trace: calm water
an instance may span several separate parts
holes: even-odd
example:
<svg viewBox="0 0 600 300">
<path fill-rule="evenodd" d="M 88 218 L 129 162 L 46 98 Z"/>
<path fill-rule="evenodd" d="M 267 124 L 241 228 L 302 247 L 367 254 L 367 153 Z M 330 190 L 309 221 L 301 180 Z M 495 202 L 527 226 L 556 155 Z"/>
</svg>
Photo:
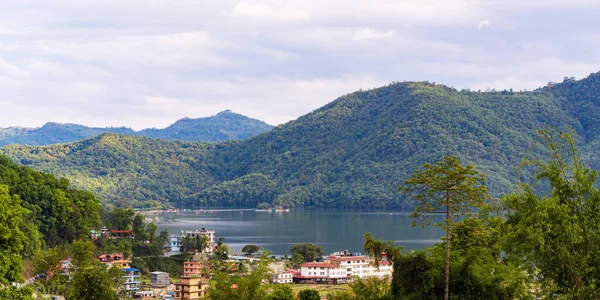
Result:
<svg viewBox="0 0 600 300">
<path fill-rule="evenodd" d="M 217 209 L 196 214 L 183 214 L 174 216 L 173 222 L 159 224 L 159 230 L 167 229 L 172 235 L 182 231 L 203 228 L 216 231 L 216 237 L 225 237 L 225 242 L 233 249 L 240 250 L 245 244 L 255 244 L 266 249 L 276 255 L 288 254 L 290 246 L 300 243 L 307 242 L 317 244 L 323 247 L 326 253 L 347 249 L 353 252 L 363 252 L 363 236 L 365 232 L 370 232 L 376 237 L 386 240 L 391 240 L 407 249 L 418 249 L 428 247 L 439 241 L 444 234 L 440 229 L 432 227 L 426 228 L 410 227 L 411 219 L 408 214 L 388 211 L 366 211 L 304 209 L 292 210 L 288 212 L 272 213 L 241 209 Z"/>
</svg>

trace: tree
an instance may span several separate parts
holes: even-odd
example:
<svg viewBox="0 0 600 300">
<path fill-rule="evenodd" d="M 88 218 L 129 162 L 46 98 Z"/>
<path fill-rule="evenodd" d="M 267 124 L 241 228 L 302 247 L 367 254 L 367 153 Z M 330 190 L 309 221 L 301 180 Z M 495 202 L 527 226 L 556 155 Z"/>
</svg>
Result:
<svg viewBox="0 0 600 300">
<path fill-rule="evenodd" d="M 253 253 L 257 253 L 259 249 L 258 246 L 251 244 L 244 246 L 241 251 L 247 256 L 251 256 Z"/>
<path fill-rule="evenodd" d="M 293 290 L 290 286 L 286 285 L 273 285 L 271 289 L 271 292 L 267 298 L 269 300 L 295 300 Z"/>
<path fill-rule="evenodd" d="M 541 196 L 536 193 L 536 187 L 529 183 L 522 183 L 519 190 L 503 198 L 508 210 L 507 217 L 507 237 L 505 241 L 505 248 L 509 256 L 529 268 L 530 272 L 537 275 L 549 297 L 562 296 L 573 299 L 598 299 L 600 295 L 598 288 L 600 280 L 600 191 L 597 187 L 598 172 L 585 167 L 578 153 L 573 137 L 567 133 L 557 134 L 546 130 L 540 132 L 540 137 L 548 151 L 548 157 L 544 160 L 532 160 L 523 165 L 535 167 L 536 181 L 542 181 L 549 189 Z"/>
<path fill-rule="evenodd" d="M 145 218 L 142 214 L 136 214 L 132 222 L 132 228 L 135 239 L 140 241 L 144 241 L 149 239 L 146 229 Z"/>
<path fill-rule="evenodd" d="M 88 299 L 111 300 L 119 300 L 118 289 L 123 283 L 123 275 L 121 269 L 117 267 L 111 267 L 109 270 L 103 263 L 95 262 L 92 264 L 76 270 L 73 274 L 68 286 L 67 295 L 66 299 Z"/>
<path fill-rule="evenodd" d="M 304 264 L 304 258 L 301 254 L 297 253 L 294 253 L 290 259 L 291 265 L 292 268 L 296 269 L 300 268 L 300 266 L 303 262 Z"/>
<path fill-rule="evenodd" d="M 414 212 L 411 216 L 419 219 L 424 227 L 433 221 L 429 217 L 431 213 L 437 213 L 441 210 L 445 211 L 445 218 L 443 223 L 433 222 L 433 224 L 445 230 L 446 234 L 445 290 L 444 295 L 445 300 L 449 300 L 450 266 L 450 258 L 452 231 L 458 217 L 468 211 L 483 207 L 488 196 L 484 183 L 486 179 L 484 175 L 475 170 L 472 164 L 463 166 L 458 158 L 453 156 L 445 156 L 442 161 L 438 162 L 434 165 L 428 163 L 424 164 L 422 170 L 415 170 L 413 174 L 399 190 L 408 194 L 413 194 L 417 201 L 417 205 Z"/>
<path fill-rule="evenodd" d="M 119 208 L 115 210 L 112 210 L 109 214 L 109 224 L 111 229 L 116 230 L 126 230 L 131 229 L 132 221 L 133 216 L 134 218 L 135 212 L 133 209 L 129 208 L 127 209 L 123 208 Z"/>
<path fill-rule="evenodd" d="M 0 185 L 0 210 L 1 214 L 0 219 L 0 296 L 6 296 L 6 299 L 22 299 L 31 299 L 31 290 L 27 289 L 18 289 L 10 287 L 11 282 L 23 282 L 22 273 L 23 270 L 21 252 L 23 249 L 23 241 L 25 237 L 19 228 L 22 221 L 22 216 L 26 214 L 27 210 L 23 209 L 20 204 L 20 199 L 18 195 L 10 196 L 7 185 Z"/>
<path fill-rule="evenodd" d="M 220 237 L 217 243 L 217 246 L 214 252 L 214 257 L 219 260 L 227 260 L 228 258 L 229 252 L 230 254 L 229 247 L 224 242 L 224 238 Z"/>
<path fill-rule="evenodd" d="M 309 243 L 305 243 L 301 244 L 298 244 L 291 247 L 290 251 L 292 254 L 292 259 L 295 253 L 299 255 L 302 256 L 304 262 L 309 262 L 317 260 L 321 258 L 324 253 L 321 246 L 319 246 Z"/>
<path fill-rule="evenodd" d="M 268 280 L 271 271 L 269 267 L 270 260 L 268 256 L 271 253 L 263 253 L 260 260 L 255 268 L 248 274 L 243 274 L 238 272 L 231 274 L 229 268 L 222 268 L 221 264 L 228 264 L 228 262 L 219 261 L 215 261 L 215 267 L 212 281 L 208 288 L 208 298 L 212 300 L 228 300 L 232 299 L 243 300 L 258 300 L 267 298 L 269 293 L 267 285 L 263 285 L 262 282 Z"/>
<path fill-rule="evenodd" d="M 349 285 L 351 289 L 356 298 L 356 299 L 373 300 L 379 300 L 390 299 L 391 294 L 390 287 L 390 278 L 388 277 L 381 279 L 377 277 L 372 276 L 364 279 L 359 278 Z"/>
<path fill-rule="evenodd" d="M 298 298 L 301 300 L 319 300 L 321 299 L 320 295 L 318 291 L 313 289 L 307 289 L 300 291 L 298 294 Z"/>
</svg>

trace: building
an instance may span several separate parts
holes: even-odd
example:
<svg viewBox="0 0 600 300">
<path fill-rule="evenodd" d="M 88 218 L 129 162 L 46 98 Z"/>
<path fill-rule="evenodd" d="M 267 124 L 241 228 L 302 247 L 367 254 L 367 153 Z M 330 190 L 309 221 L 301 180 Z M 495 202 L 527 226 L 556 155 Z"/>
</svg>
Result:
<svg viewBox="0 0 600 300">
<path fill-rule="evenodd" d="M 293 275 L 296 274 L 292 271 L 284 271 L 284 272 L 273 274 L 271 279 L 271 283 L 276 284 L 282 284 L 293 283 Z"/>
<path fill-rule="evenodd" d="M 380 278 L 392 275 L 393 267 L 391 263 L 385 257 L 376 265 L 374 260 L 366 256 L 358 254 L 351 254 L 346 251 L 334 253 L 329 256 L 322 262 L 309 262 L 301 265 L 300 274 L 294 275 L 294 282 L 299 283 L 342 283 L 350 281 L 354 277 L 364 278 L 374 276 Z"/>
<path fill-rule="evenodd" d="M 110 254 L 103 254 L 96 257 L 97 260 L 104 263 L 116 261 L 124 260 L 125 258 L 124 254 L 120 253 L 114 253 Z"/>
<path fill-rule="evenodd" d="M 133 230 L 111 230 L 110 233 L 110 237 L 113 238 L 132 238 L 134 237 Z"/>
<path fill-rule="evenodd" d="M 154 286 L 155 285 L 168 285 L 171 283 L 169 274 L 165 272 L 161 272 L 157 271 L 155 272 L 151 272 L 150 275 L 151 284 Z"/>
<path fill-rule="evenodd" d="M 124 289 L 128 295 L 133 296 L 140 288 L 140 270 L 135 268 L 125 268 L 121 271 L 123 272 L 123 276 L 125 280 L 124 287 L 123 285 Z"/>
<path fill-rule="evenodd" d="M 130 268 L 130 265 L 131 261 L 129 260 L 112 260 L 114 261 L 106 262 L 106 264 L 110 267 L 115 266 L 123 269 Z"/>
<path fill-rule="evenodd" d="M 339 265 L 341 264 L 328 261 L 322 262 L 310 262 L 302 264 L 301 267 L 300 274 L 296 274 L 293 278 L 294 283 L 325 283 L 329 284 L 346 283 L 351 280 L 351 275 L 348 275 L 344 269 Z"/>
<path fill-rule="evenodd" d="M 171 235 L 171 241 L 170 245 L 172 253 L 179 253 L 182 243 L 184 237 L 190 237 L 194 239 L 197 237 L 206 236 L 208 237 L 209 244 L 204 250 L 203 252 L 208 253 L 212 253 L 214 249 L 215 245 L 215 231 L 209 231 L 204 228 L 199 229 L 201 230 L 196 230 L 184 231 L 180 234 L 175 235 Z"/>
<path fill-rule="evenodd" d="M 203 266 L 201 262 L 199 261 L 186 261 L 188 262 L 184 262 L 183 272 L 183 276 L 186 277 L 194 277 L 192 276 L 198 277 L 202 277 L 202 270 Z"/>
<path fill-rule="evenodd" d="M 179 283 L 175 283 L 175 291 L 174 295 L 176 300 L 185 299 L 200 299 L 206 297 L 207 285 L 205 282 L 201 281 L 199 277 L 193 275 L 188 277 L 182 276 Z"/>
</svg>

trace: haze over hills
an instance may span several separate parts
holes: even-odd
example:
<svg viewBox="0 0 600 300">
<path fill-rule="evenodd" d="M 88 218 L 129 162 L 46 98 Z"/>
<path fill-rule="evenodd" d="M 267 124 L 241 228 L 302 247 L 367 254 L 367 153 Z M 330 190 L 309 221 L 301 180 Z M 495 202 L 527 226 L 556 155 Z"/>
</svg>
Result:
<svg viewBox="0 0 600 300">
<path fill-rule="evenodd" d="M 18 127 L 0 128 L 0 146 L 12 144 L 32 145 L 36 146 L 77 141 L 104 133 L 113 133 L 142 136 L 170 140 L 179 140 L 212 142 L 243 139 L 271 130 L 272 126 L 258 120 L 226 110 L 210 117 L 192 119 L 188 118 L 180 119 L 165 129 L 145 129 L 138 131 L 124 127 L 116 127 L 96 128 L 73 124 L 62 124 L 50 122 L 39 128 L 28 128 Z"/>
<path fill-rule="evenodd" d="M 298 119 L 276 127 L 268 132 L 245 140 L 211 144 L 194 142 L 166 141 L 108 133 L 76 143 L 39 147 L 7 146 L 0 149 L 5 154 L 18 163 L 71 179 L 75 186 L 95 191 L 106 200 L 127 205 L 151 205 L 168 201 L 177 205 L 238 205 L 252 207 L 261 201 L 289 205 L 312 205 L 328 207 L 409 207 L 413 204 L 397 191 L 398 186 L 425 162 L 436 162 L 446 155 L 457 155 L 488 175 L 488 187 L 495 196 L 511 191 L 517 179 L 514 169 L 526 154 L 536 155 L 540 148 L 536 146 L 536 131 L 550 126 L 560 130 L 573 130 L 585 159 L 594 167 L 600 167 L 600 149 L 599 145 L 600 121 L 596 117 L 600 111 L 600 72 L 579 81 L 570 81 L 528 92 L 499 91 L 489 92 L 460 91 L 450 87 L 423 82 L 394 83 L 380 88 L 348 94 Z"/>
</svg>

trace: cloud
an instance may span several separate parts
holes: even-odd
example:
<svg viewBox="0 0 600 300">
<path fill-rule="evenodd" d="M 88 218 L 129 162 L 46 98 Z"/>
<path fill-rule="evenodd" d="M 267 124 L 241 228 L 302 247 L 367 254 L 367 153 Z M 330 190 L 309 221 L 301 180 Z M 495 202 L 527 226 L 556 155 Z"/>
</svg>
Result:
<svg viewBox="0 0 600 300">
<path fill-rule="evenodd" d="M 254 0 L 186 1 L 148 0 L 142 5 L 134 1 L 113 0 L 97 1 L 62 0 L 54 2 L 35 1 L 6 3 L 0 11 L 0 116 L 0 128 L 12 125 L 38 126 L 48 121 L 80 123 L 97 126 L 128 126 L 137 128 L 165 126 L 179 118 L 209 116 L 227 108 L 277 125 L 316 109 L 343 94 L 405 80 L 425 80 L 443 83 L 459 88 L 532 89 L 549 81 L 559 81 L 565 76 L 582 77 L 600 69 L 600 52 L 597 51 L 599 26 L 597 20 L 599 1 L 585 0 L 478 1 L 474 0 L 368 0 Z M 493 23 L 495 29 L 473 36 L 474 25 L 485 31 Z"/>
<path fill-rule="evenodd" d="M 278 7 L 257 3 L 251 3 L 243 2 L 236 5 L 231 12 L 232 17 L 253 18 L 260 19 L 267 18 L 285 21 L 306 20 L 310 18 L 309 12 L 305 10 L 294 8 L 293 5 L 283 6 Z"/>
<path fill-rule="evenodd" d="M 490 26 L 491 24 L 492 23 L 488 20 L 485 20 L 481 21 L 478 25 L 478 29 L 481 30 Z"/>
<path fill-rule="evenodd" d="M 381 39 L 389 38 L 394 36 L 394 31 L 378 32 L 371 28 L 365 28 L 358 30 L 353 36 L 353 40 L 356 41 L 376 40 Z"/>
</svg>

